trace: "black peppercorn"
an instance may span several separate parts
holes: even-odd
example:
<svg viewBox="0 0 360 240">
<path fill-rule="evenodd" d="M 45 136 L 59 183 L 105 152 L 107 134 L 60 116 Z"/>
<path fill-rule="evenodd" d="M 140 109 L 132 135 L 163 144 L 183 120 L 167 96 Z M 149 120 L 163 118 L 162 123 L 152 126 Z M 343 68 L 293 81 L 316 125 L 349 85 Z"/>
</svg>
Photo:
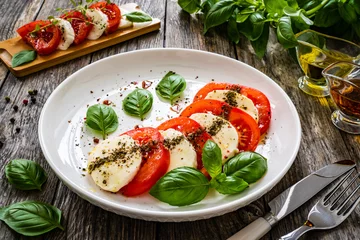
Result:
<svg viewBox="0 0 360 240">
<path fill-rule="evenodd" d="M 15 129 L 18 134 L 20 131 L 20 127 L 18 127 Z"/>
<path fill-rule="evenodd" d="M 10 101 L 10 97 L 6 96 L 5 99 L 5 100 L 8 104 Z"/>
<path fill-rule="evenodd" d="M 15 112 L 17 112 L 19 107 L 16 105 L 14 105 L 13 108 Z"/>
<path fill-rule="evenodd" d="M 0 150 L 4 145 L 4 144 L 1 140 L 0 143 Z"/>
<path fill-rule="evenodd" d="M 15 123 L 15 119 L 13 118 L 11 118 L 10 121 L 13 125 Z"/>
<path fill-rule="evenodd" d="M 31 97 L 31 101 L 34 105 L 36 102 L 36 98 L 32 96 Z"/>
</svg>

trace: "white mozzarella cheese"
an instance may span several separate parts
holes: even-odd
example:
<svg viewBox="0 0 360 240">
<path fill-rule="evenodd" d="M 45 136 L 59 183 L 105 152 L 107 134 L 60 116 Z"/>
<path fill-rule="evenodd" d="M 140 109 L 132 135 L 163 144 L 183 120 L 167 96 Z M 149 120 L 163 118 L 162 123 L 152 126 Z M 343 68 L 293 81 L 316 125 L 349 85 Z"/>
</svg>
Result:
<svg viewBox="0 0 360 240">
<path fill-rule="evenodd" d="M 120 7 L 121 14 L 122 16 L 118 29 L 122 29 L 130 27 L 134 26 L 133 25 L 133 23 L 127 20 L 126 16 L 123 16 L 128 13 L 129 13 L 129 11 L 125 9 Z"/>
<path fill-rule="evenodd" d="M 135 176 L 140 168 L 142 160 L 142 155 L 139 147 L 131 137 L 127 135 L 123 135 L 118 137 L 102 141 L 97 145 L 94 148 L 89 154 L 88 165 L 88 170 L 91 176 L 97 185 L 103 189 L 112 192 L 116 192 L 129 183 Z"/>
<path fill-rule="evenodd" d="M 108 18 L 106 14 L 97 9 L 90 9 L 86 10 L 86 16 L 90 18 L 93 24 L 93 27 L 87 37 L 87 39 L 91 40 L 95 40 L 99 38 L 104 32 L 108 27 Z"/>
<path fill-rule="evenodd" d="M 212 137 L 214 141 L 219 147 L 221 150 L 223 162 L 224 163 L 230 158 L 240 151 L 237 149 L 238 143 L 238 134 L 236 130 L 232 124 L 228 121 L 222 118 L 209 113 L 195 113 L 189 117 L 194 120 L 200 124 Z"/>
<path fill-rule="evenodd" d="M 241 109 L 247 113 L 252 117 L 253 117 L 256 122 L 258 122 L 258 111 L 254 104 L 252 100 L 245 96 L 241 94 L 234 91 L 228 90 L 215 90 L 213 91 L 208 93 L 205 99 L 212 99 L 217 100 L 224 101 L 230 104 L 231 105 Z"/>
<path fill-rule="evenodd" d="M 169 150 L 170 154 L 170 164 L 168 170 L 169 171 L 176 168 L 186 166 L 190 167 L 197 168 L 197 156 L 194 148 L 192 145 L 185 137 L 182 133 L 173 129 L 169 129 L 164 131 L 160 131 L 164 138 L 164 143 L 165 147 Z"/>
<path fill-rule="evenodd" d="M 75 38 L 75 33 L 72 27 L 70 22 L 60 18 L 55 18 L 56 24 L 59 28 L 61 32 L 61 39 L 57 49 L 64 50 L 68 49 L 69 47 L 73 42 Z"/>
</svg>

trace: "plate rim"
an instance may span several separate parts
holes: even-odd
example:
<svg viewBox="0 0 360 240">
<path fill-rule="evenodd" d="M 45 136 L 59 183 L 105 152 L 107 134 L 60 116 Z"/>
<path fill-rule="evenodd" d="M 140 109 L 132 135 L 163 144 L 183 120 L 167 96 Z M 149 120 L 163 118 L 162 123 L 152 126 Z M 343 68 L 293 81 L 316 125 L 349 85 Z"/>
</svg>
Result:
<svg viewBox="0 0 360 240">
<path fill-rule="evenodd" d="M 38 136 L 41 148 L 46 160 L 58 178 L 75 193 L 85 200 L 106 210 L 114 212 L 121 215 L 125 215 L 130 217 L 156 221 L 185 221 L 203 219 L 221 215 L 245 206 L 259 199 L 268 192 L 281 180 L 291 167 L 297 156 L 300 146 L 302 134 L 302 130 L 299 115 L 294 104 L 284 90 L 272 79 L 257 69 L 239 60 L 235 59 L 219 54 L 211 52 L 193 49 L 179 48 L 148 48 L 115 54 L 96 61 L 78 70 L 70 75 L 55 88 L 46 101 L 41 112 L 38 124 Z M 201 209 L 182 211 L 175 211 L 169 210 L 162 212 L 146 209 L 138 209 L 122 205 L 114 205 L 112 202 L 90 193 L 85 189 L 83 189 L 72 182 L 59 170 L 51 159 L 50 154 L 45 145 L 44 137 L 42 133 L 42 127 L 46 111 L 57 93 L 61 91 L 67 84 L 95 64 L 121 56 L 125 57 L 132 54 L 138 54 L 142 52 L 158 52 L 156 51 L 165 52 L 190 52 L 200 54 L 210 55 L 235 62 L 253 71 L 257 72 L 265 78 L 281 92 L 290 106 L 291 112 L 295 117 L 296 133 L 298 137 L 296 140 L 296 145 L 289 160 L 286 165 L 276 178 L 272 179 L 265 187 L 265 191 L 260 189 L 253 193 L 251 198 L 243 197 L 227 203 L 207 209 Z M 171 219 L 164 219 L 164 217 L 171 217 Z"/>
</svg>

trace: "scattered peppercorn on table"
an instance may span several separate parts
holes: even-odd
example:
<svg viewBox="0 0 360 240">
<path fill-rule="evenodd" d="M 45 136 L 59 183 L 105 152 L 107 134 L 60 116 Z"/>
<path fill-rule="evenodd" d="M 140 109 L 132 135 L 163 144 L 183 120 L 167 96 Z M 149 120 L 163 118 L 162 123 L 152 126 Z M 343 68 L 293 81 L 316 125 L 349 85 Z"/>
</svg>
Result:
<svg viewBox="0 0 360 240">
<path fill-rule="evenodd" d="M 347 134 L 340 131 L 332 125 L 330 117 L 334 104 L 330 98 L 317 98 L 309 96 L 298 89 L 296 80 L 302 75 L 300 67 L 277 42 L 273 31 L 271 31 L 268 49 L 263 59 L 258 59 L 250 46 L 250 42 L 243 37 L 236 46 L 214 31 L 209 31 L 208 35 L 203 35 L 203 20 L 182 12 L 176 1 L 162 0 L 137 0 L 143 11 L 161 20 L 161 30 L 147 34 L 52 67 L 18 79 L 1 63 L 0 70 L 0 173 L 0 208 L 14 203 L 30 200 L 45 202 L 54 206 L 62 211 L 61 224 L 65 230 L 57 228 L 39 237 L 39 239 L 148 239 L 226 239 L 268 211 L 267 202 L 305 176 L 327 164 L 343 159 L 352 159 L 359 162 L 360 156 L 360 136 Z M 38 139 L 38 122 L 41 110 L 48 97 L 61 82 L 76 71 L 100 59 L 119 53 L 140 49 L 174 47 L 198 49 L 213 52 L 237 59 L 258 69 L 276 81 L 287 93 L 295 105 L 300 117 L 303 135 L 299 152 L 293 165 L 286 175 L 273 189 L 258 200 L 245 207 L 233 212 L 209 219 L 192 222 L 172 223 L 151 222 L 133 219 L 104 210 L 79 197 L 63 184 L 51 169 L 42 153 Z M 68 1 L 42 0 L 23 1 L 19 0 L 4 0 L 0 7 L 3 14 L 0 23 L 0 41 L 15 37 L 17 28 L 36 19 L 45 19 L 49 16 L 56 15 L 55 7 L 66 9 L 72 6 Z M 9 183 L 5 176 L 5 166 L 11 160 L 20 158 L 33 160 L 43 167 L 48 176 L 47 180 L 41 187 L 42 191 L 35 190 L 25 191 L 19 190 Z M 360 210 L 356 209 L 343 224 L 332 230 L 307 233 L 306 239 L 323 239 L 327 240 L 348 239 L 357 239 L 359 235 Z M 276 239 L 301 225 L 306 218 L 311 207 L 319 198 L 315 197 L 291 214 L 262 239 Z M 4 222 L 0 221 L 0 239 L 20 239 L 25 238 L 8 227 Z M 120 5 L 131 1 L 114 1 Z"/>
</svg>

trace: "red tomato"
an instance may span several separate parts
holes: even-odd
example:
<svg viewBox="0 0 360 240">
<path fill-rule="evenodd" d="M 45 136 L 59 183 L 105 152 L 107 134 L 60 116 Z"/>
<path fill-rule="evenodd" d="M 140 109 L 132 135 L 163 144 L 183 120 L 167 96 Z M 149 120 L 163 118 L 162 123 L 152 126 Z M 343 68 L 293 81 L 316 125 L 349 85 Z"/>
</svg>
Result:
<svg viewBox="0 0 360 240">
<path fill-rule="evenodd" d="M 204 99 L 194 102 L 184 109 L 180 115 L 180 116 L 185 117 L 189 117 L 195 113 L 208 113 L 210 112 L 215 115 L 220 116 L 227 120 L 234 126 L 238 133 L 239 138 L 238 147 L 239 151 L 253 151 L 255 150 L 260 139 L 260 131 L 258 126 L 255 120 L 249 115 L 243 111 L 238 108 L 231 106 L 224 102 L 216 100 Z"/>
<path fill-rule="evenodd" d="M 61 14 L 61 18 L 68 20 L 71 24 L 73 29 L 74 29 L 75 35 L 74 44 L 77 45 L 81 43 L 86 39 L 90 32 L 93 26 L 90 19 L 82 14 L 81 12 L 77 11 L 71 11 L 62 15 Z"/>
<path fill-rule="evenodd" d="M 49 21 L 38 20 L 20 27 L 17 31 L 22 38 L 36 50 L 39 55 L 47 55 L 55 51 L 60 43 L 61 37 L 61 33 L 60 29 L 56 26 L 52 25 Z M 35 31 L 37 25 L 41 30 Z"/>
<path fill-rule="evenodd" d="M 114 32 L 118 29 L 120 23 L 121 17 L 121 13 L 119 8 L 116 4 L 112 3 L 108 3 L 104 1 L 100 2 L 98 2 L 91 5 L 90 8 L 94 9 L 98 9 L 108 16 L 108 19 L 109 27 L 104 31 L 108 34 Z"/>
<path fill-rule="evenodd" d="M 197 168 L 200 169 L 203 167 L 202 158 L 202 150 L 204 145 L 207 140 L 212 139 L 211 135 L 206 132 L 201 126 L 199 123 L 189 118 L 183 117 L 178 117 L 169 120 L 163 123 L 159 126 L 158 127 L 159 130 L 166 130 L 170 128 L 179 131 L 187 137 L 187 139 L 191 142 L 195 149 L 197 156 Z"/>
<path fill-rule="evenodd" d="M 123 187 L 120 191 L 126 196 L 134 196 L 139 195 L 147 191 L 166 173 L 169 166 L 170 156 L 169 152 L 163 145 L 163 137 L 157 129 L 149 127 L 144 128 L 139 128 L 123 133 L 131 137 L 142 147 L 142 154 L 143 160 L 142 165 L 134 178 L 130 183 Z"/>
<path fill-rule="evenodd" d="M 194 102 L 205 98 L 209 92 L 216 90 L 232 90 L 237 92 L 247 97 L 252 100 L 259 113 L 259 119 L 258 123 L 260 130 L 261 134 L 265 133 L 268 129 L 270 124 L 271 116 L 271 110 L 270 103 L 267 97 L 263 93 L 258 90 L 249 87 L 243 86 L 237 84 L 221 83 L 212 82 L 207 84 L 201 89 L 197 93 L 194 98 Z"/>
</svg>

